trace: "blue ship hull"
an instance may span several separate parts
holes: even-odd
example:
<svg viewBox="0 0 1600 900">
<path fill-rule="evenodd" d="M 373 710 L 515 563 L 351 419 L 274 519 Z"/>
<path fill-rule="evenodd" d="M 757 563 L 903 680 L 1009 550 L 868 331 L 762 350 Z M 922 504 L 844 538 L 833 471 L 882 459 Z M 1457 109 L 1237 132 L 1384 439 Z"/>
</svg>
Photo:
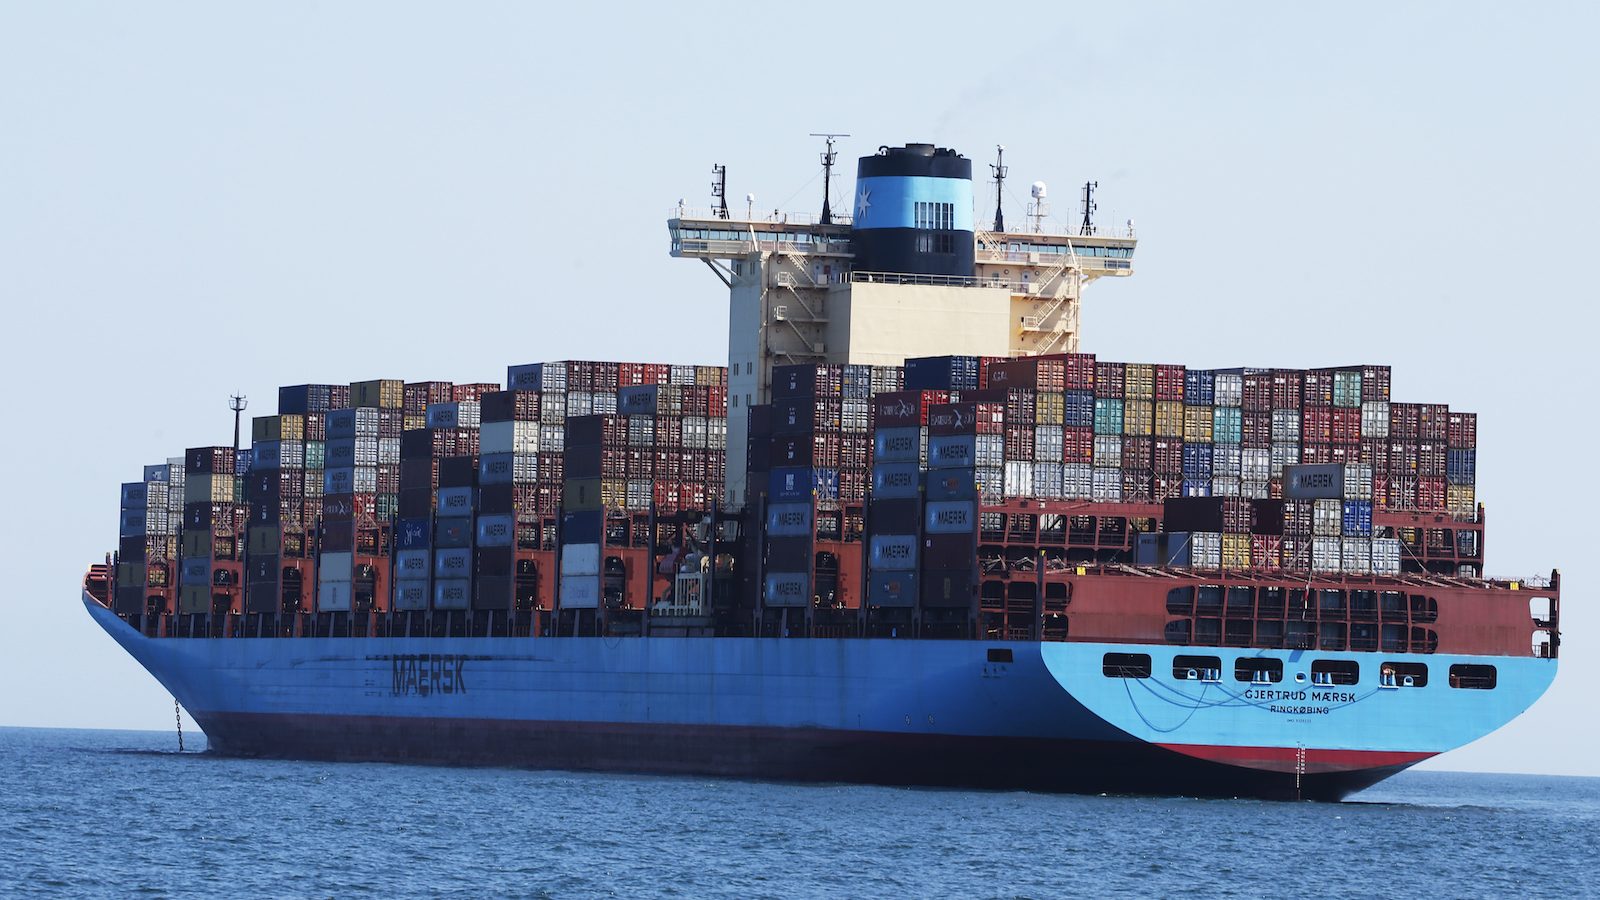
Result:
<svg viewBox="0 0 1600 900">
<path fill-rule="evenodd" d="M 1107 644 L 860 639 L 568 638 L 146 638 L 85 594 L 90 615 L 189 710 L 219 754 L 242 756 L 520 766 L 824 781 L 1334 800 L 1496 729 L 1531 705 L 1555 678 L 1555 660 L 1329 653 L 1362 662 L 1360 683 L 1332 689 L 1296 683 L 1317 653 Z M 1268 687 L 1233 681 L 1232 656 L 1281 658 L 1288 680 Z M 1379 660 L 1425 661 L 1437 675 L 1423 688 L 1380 687 Z M 1172 656 L 1200 652 L 1228 659 L 1222 681 L 1175 680 Z M 1443 672 L 1456 662 L 1492 662 L 1500 674 L 1495 690 L 1452 689 Z M 1107 677 L 1101 665 L 1108 651 L 1150 654 L 1149 678 Z"/>
</svg>

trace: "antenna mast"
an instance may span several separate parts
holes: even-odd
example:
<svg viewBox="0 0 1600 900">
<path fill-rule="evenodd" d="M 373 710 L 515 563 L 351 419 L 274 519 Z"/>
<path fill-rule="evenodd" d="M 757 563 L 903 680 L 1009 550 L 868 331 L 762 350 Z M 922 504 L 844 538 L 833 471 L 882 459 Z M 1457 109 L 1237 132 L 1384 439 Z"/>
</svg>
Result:
<svg viewBox="0 0 1600 900">
<path fill-rule="evenodd" d="M 713 206 L 716 217 L 726 220 L 730 218 L 726 200 L 726 166 L 721 164 L 713 164 L 713 170 L 712 195 L 714 199 Z"/>
<path fill-rule="evenodd" d="M 1095 235 L 1095 228 L 1092 217 L 1097 210 L 1097 205 L 1093 198 L 1093 193 L 1098 187 L 1098 181 L 1085 182 L 1083 193 L 1083 219 L 1079 235 L 1090 236 Z"/>
<path fill-rule="evenodd" d="M 830 187 L 831 175 L 831 169 L 837 157 L 833 147 L 836 138 L 847 137 L 852 135 L 840 133 L 811 133 L 810 136 L 823 136 L 826 140 L 826 150 L 821 156 L 821 160 L 824 170 L 824 202 L 822 208 L 820 224 L 827 225 L 833 223 L 830 201 L 831 191 Z"/>
<path fill-rule="evenodd" d="M 247 407 L 247 397 L 237 394 L 230 397 L 230 407 L 234 413 L 233 449 L 237 453 L 240 446 L 240 432 L 241 414 Z"/>
<path fill-rule="evenodd" d="M 997 145 L 997 162 L 990 165 L 996 187 L 996 205 L 993 230 L 997 232 L 1004 232 L 1004 226 L 1002 205 L 1003 191 L 1003 183 L 1008 171 L 1007 167 L 1003 164 L 1003 145 Z"/>
</svg>

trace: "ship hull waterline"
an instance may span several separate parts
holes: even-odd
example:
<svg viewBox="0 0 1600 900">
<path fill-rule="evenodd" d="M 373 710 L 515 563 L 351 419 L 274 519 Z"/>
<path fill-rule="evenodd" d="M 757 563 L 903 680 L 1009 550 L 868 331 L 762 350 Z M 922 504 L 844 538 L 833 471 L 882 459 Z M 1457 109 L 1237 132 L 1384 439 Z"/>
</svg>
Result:
<svg viewBox="0 0 1600 900">
<path fill-rule="evenodd" d="M 467 638 L 153 639 L 143 636 L 86 594 L 85 606 L 100 625 L 178 699 L 205 731 L 211 752 L 234 757 L 497 766 L 783 780 L 1048 791 L 1337 801 L 1449 748 L 1388 736 L 1386 747 L 1282 730 L 1283 717 L 1266 719 L 1272 726 L 1222 738 L 1196 720 L 1223 715 L 1186 700 L 1185 728 L 1167 728 L 1158 721 L 1160 710 L 1118 700 L 1121 679 L 1090 680 L 1067 670 L 1092 656 L 1096 669 L 1103 645 L 931 640 L 631 638 Z M 1009 651 L 1011 662 L 997 662 L 994 651 Z M 1474 726 L 1486 734 L 1500 721 Z M 1453 747 L 1475 735 L 1452 736 Z"/>
</svg>

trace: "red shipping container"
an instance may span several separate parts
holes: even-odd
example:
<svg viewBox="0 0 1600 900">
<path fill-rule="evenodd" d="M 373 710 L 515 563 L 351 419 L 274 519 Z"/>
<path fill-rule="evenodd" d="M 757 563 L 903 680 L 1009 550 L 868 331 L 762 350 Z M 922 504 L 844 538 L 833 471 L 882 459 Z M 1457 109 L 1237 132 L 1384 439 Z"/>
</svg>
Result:
<svg viewBox="0 0 1600 900">
<path fill-rule="evenodd" d="M 1185 366 L 1179 365 L 1168 365 L 1158 364 L 1155 368 L 1155 400 L 1182 401 L 1184 398 L 1185 376 Z"/>
<path fill-rule="evenodd" d="M 1154 439 L 1147 437 L 1123 436 L 1121 443 L 1121 467 L 1126 470 L 1150 471 L 1154 468 L 1153 449 Z M 1181 474 L 1181 462 L 1179 471 Z"/>
<path fill-rule="evenodd" d="M 1152 492 L 1151 500 L 1162 502 L 1182 496 L 1182 474 L 1158 473 L 1151 477 Z"/>
<path fill-rule="evenodd" d="M 1123 399 L 1125 388 L 1125 365 L 1121 363 L 1096 362 L 1094 389 L 1097 397 L 1119 399 Z"/>
<path fill-rule="evenodd" d="M 1302 381 L 1302 402 L 1305 407 L 1328 407 L 1332 405 L 1333 397 L 1333 373 L 1329 371 L 1313 370 L 1305 372 Z"/>
<path fill-rule="evenodd" d="M 930 434 L 939 435 L 966 434 L 1004 434 L 1004 404 L 992 402 L 962 402 L 933 405 L 928 411 L 928 425 Z"/>
<path fill-rule="evenodd" d="M 1326 464 L 1332 462 L 1331 445 L 1324 443 L 1302 445 L 1301 453 L 1301 464 Z"/>
<path fill-rule="evenodd" d="M 1280 537 L 1267 535 L 1254 535 L 1251 539 L 1251 560 L 1252 568 L 1265 571 L 1277 571 L 1281 569 L 1284 540 Z"/>
<path fill-rule="evenodd" d="M 1183 469 L 1182 441 L 1164 438 L 1155 440 L 1153 444 L 1153 465 L 1154 471 L 1160 474 L 1181 476 Z M 1125 447 L 1127 439 L 1123 439 Z"/>
<path fill-rule="evenodd" d="M 1331 444 L 1329 462 L 1337 464 L 1353 464 L 1360 461 L 1360 444 L 1347 443 L 1343 444 Z"/>
<path fill-rule="evenodd" d="M 1147 469 L 1135 471 L 1124 468 L 1122 472 L 1123 492 L 1123 501 L 1150 501 L 1154 499 L 1154 487 L 1152 473 Z"/>
<path fill-rule="evenodd" d="M 1361 439 L 1361 410 L 1357 408 L 1341 408 L 1332 408 L 1331 438 L 1334 443 L 1351 444 L 1359 443 Z"/>
<path fill-rule="evenodd" d="M 1369 440 L 1362 442 L 1359 455 L 1360 461 L 1372 466 L 1374 473 L 1388 473 L 1390 469 L 1390 443 L 1385 440 Z"/>
<path fill-rule="evenodd" d="M 1391 378 L 1391 372 L 1389 366 L 1363 366 L 1362 371 L 1362 402 L 1385 402 L 1390 400 Z"/>
<path fill-rule="evenodd" d="M 472 401 L 479 401 L 484 394 L 498 392 L 503 388 L 497 383 L 471 383 L 453 385 L 451 401 L 455 402 Z"/>
<path fill-rule="evenodd" d="M 1241 405 L 1246 414 L 1253 412 L 1270 412 L 1272 406 L 1273 377 L 1271 373 L 1247 373 L 1242 376 L 1242 392 Z"/>
<path fill-rule="evenodd" d="M 1272 417 L 1270 409 L 1248 410 L 1241 413 L 1242 438 L 1241 445 L 1247 448 L 1269 448 L 1272 443 Z"/>
<path fill-rule="evenodd" d="M 1091 463 L 1093 453 L 1094 431 L 1092 427 L 1071 427 L 1063 429 L 1063 461 L 1069 463 Z"/>
<path fill-rule="evenodd" d="M 1094 390 L 1096 382 L 1096 360 L 1093 354 L 1061 354 L 1064 364 L 1064 384 L 1066 390 Z"/>
<path fill-rule="evenodd" d="M 1417 508 L 1425 510 L 1442 510 L 1446 508 L 1447 497 L 1446 480 L 1442 477 L 1418 477 L 1417 482 Z"/>
<path fill-rule="evenodd" d="M 1065 363 L 1061 358 L 1036 356 L 1011 359 L 994 363 L 989 368 L 985 384 L 987 388 L 1027 389 L 1032 391 L 1059 392 L 1065 390 Z"/>
<path fill-rule="evenodd" d="M 1448 426 L 1447 447 L 1454 449 L 1475 449 L 1477 444 L 1477 414 L 1457 412 L 1448 414 Z"/>
<path fill-rule="evenodd" d="M 1420 476 L 1428 478 L 1444 478 L 1447 473 L 1447 464 L 1448 460 L 1446 447 L 1440 443 L 1423 443 L 1418 445 L 1418 462 L 1417 471 Z"/>
<path fill-rule="evenodd" d="M 1307 405 L 1302 412 L 1301 439 L 1305 444 L 1322 444 L 1332 441 L 1332 409 L 1328 406 L 1317 406 Z"/>
<path fill-rule="evenodd" d="M 1395 403 L 1390 406 L 1390 435 L 1391 439 L 1415 441 L 1419 435 L 1421 412 L 1421 408 L 1419 404 Z"/>
<path fill-rule="evenodd" d="M 1005 425 L 1005 444 L 1004 451 L 1006 460 L 1013 460 L 1026 461 L 1034 459 L 1034 440 L 1035 434 L 1034 427 L 1030 424 L 1025 425 Z"/>
<path fill-rule="evenodd" d="M 1423 404 L 1420 410 L 1418 434 L 1419 441 L 1434 441 L 1442 443 L 1448 441 L 1449 423 L 1449 411 L 1447 405 L 1439 404 Z"/>
<path fill-rule="evenodd" d="M 1390 475 L 1374 473 L 1373 478 L 1373 503 L 1376 508 L 1388 509 L 1393 508 L 1390 503 L 1391 499 L 1389 490 L 1390 482 Z"/>
<path fill-rule="evenodd" d="M 1274 370 L 1272 377 L 1272 409 L 1295 409 L 1302 406 L 1302 388 L 1303 382 L 1302 373 L 1297 370 Z"/>
</svg>

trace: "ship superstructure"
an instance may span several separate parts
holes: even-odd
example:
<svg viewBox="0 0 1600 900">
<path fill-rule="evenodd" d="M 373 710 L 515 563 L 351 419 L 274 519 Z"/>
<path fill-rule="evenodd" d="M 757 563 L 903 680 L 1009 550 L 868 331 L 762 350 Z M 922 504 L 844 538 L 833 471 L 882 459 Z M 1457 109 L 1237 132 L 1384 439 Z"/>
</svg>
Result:
<svg viewBox="0 0 1600 900">
<path fill-rule="evenodd" d="M 1045 227 L 1043 184 L 1025 228 L 979 227 L 969 160 L 931 144 L 905 144 L 859 158 L 850 216 L 675 211 L 668 222 L 673 256 L 703 259 L 730 291 L 728 366 L 579 361 L 511 365 L 505 385 L 389 380 L 282 388 L 276 414 L 254 419 L 250 446 L 194 447 L 123 486 L 119 552 L 84 581 L 92 616 L 194 714 L 218 753 L 528 765 L 809 779 L 1334 799 L 1496 729 L 1534 702 L 1553 680 L 1560 646 L 1560 579 L 1486 580 L 1474 414 L 1392 398 L 1387 366 L 1218 370 L 1102 360 L 1079 347 L 1079 305 L 1089 280 L 1131 274 L 1134 235 L 1095 227 L 1090 183 L 1077 230 Z"/>
</svg>

